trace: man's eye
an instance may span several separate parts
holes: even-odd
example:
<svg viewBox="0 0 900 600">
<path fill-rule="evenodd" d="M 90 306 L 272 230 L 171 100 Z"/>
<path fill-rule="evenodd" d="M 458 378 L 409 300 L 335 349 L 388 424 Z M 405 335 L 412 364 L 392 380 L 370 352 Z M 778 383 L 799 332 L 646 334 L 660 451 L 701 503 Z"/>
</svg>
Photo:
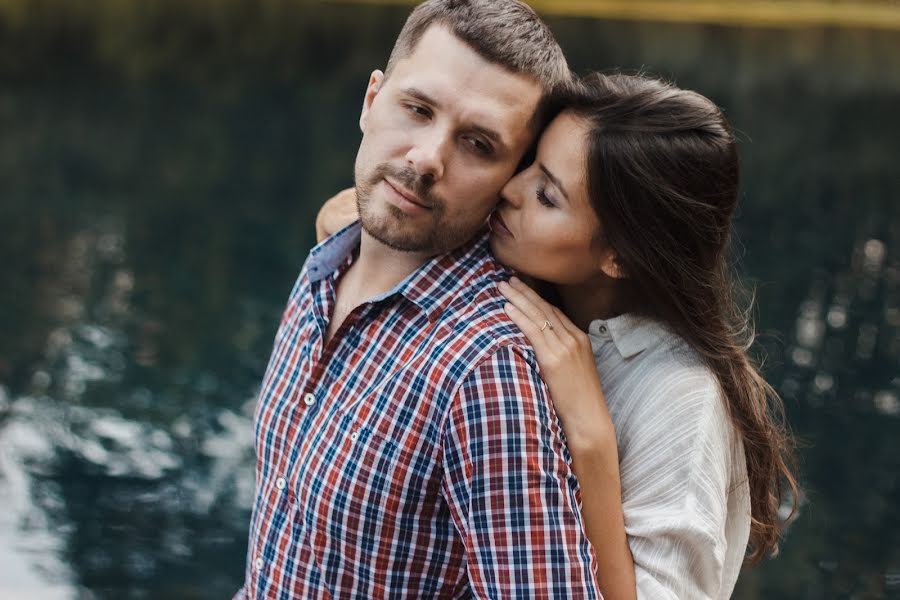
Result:
<svg viewBox="0 0 900 600">
<path fill-rule="evenodd" d="M 471 138 L 466 138 L 467 143 L 471 146 L 473 150 L 479 154 L 486 155 L 490 154 L 492 150 L 490 146 L 479 139 L 469 137 Z"/>
<path fill-rule="evenodd" d="M 421 106 L 411 104 L 406 106 L 407 110 L 413 114 L 418 117 L 427 118 L 431 116 L 431 114 L 429 110 Z"/>
</svg>

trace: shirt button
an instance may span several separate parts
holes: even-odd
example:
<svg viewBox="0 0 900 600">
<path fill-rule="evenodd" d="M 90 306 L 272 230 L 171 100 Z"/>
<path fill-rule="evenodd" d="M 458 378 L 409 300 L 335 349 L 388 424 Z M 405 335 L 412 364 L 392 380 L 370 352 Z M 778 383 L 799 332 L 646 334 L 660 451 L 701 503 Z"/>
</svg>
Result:
<svg viewBox="0 0 900 600">
<path fill-rule="evenodd" d="M 278 477 L 275 483 L 277 488 L 277 489 L 282 490 L 286 487 L 286 482 L 285 478 L 281 477 Z"/>
<path fill-rule="evenodd" d="M 304 397 L 304 403 L 306 406 L 310 406 L 314 404 L 315 402 L 315 397 L 312 393 L 307 393 Z"/>
<path fill-rule="evenodd" d="M 608 329 L 606 325 L 601 325 L 599 328 L 599 332 L 603 334 L 607 333 Z"/>
<path fill-rule="evenodd" d="M 264 564 L 263 560 L 260 556 L 255 560 L 254 565 L 256 570 L 259 571 L 263 568 Z"/>
<path fill-rule="evenodd" d="M 353 431 L 350 435 L 350 439 L 353 441 L 355 441 L 357 440 L 359 435 L 358 431 Z"/>
</svg>

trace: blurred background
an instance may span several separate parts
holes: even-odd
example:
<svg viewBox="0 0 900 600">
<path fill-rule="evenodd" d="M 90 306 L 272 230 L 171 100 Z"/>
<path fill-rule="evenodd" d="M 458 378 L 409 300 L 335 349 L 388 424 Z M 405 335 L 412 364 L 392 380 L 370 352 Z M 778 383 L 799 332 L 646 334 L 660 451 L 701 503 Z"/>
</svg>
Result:
<svg viewBox="0 0 900 600">
<path fill-rule="evenodd" d="M 314 239 L 313 215 L 325 197 L 351 183 L 362 95 L 370 70 L 382 67 L 409 8 L 408 2 L 320 3 L 294 0 L 0 0 L 0 508 L 0 598 L 227 598 L 241 585 L 253 486 L 251 415 L 283 303 Z M 742 573 L 735 597 L 743 599 L 900 598 L 900 57 L 900 9 L 895 2 L 583 1 L 536 2 L 578 72 L 594 69 L 646 70 L 708 95 L 723 107 L 740 133 L 744 176 L 742 208 L 736 222 L 743 276 L 757 288 L 758 320 L 766 376 L 784 396 L 790 422 L 801 443 L 803 504 L 777 559 Z"/>
</svg>

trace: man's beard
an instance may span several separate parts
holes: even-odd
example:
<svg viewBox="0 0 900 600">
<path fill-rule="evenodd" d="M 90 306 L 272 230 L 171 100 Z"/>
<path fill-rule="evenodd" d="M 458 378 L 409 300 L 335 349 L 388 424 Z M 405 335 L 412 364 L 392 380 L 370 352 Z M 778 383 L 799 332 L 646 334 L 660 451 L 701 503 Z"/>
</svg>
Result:
<svg viewBox="0 0 900 600">
<path fill-rule="evenodd" d="M 473 227 L 470 223 L 446 223 L 446 203 L 443 198 L 433 192 L 431 183 L 417 174 L 412 168 L 398 168 L 382 162 L 368 177 L 357 176 L 356 186 L 357 206 L 362 227 L 370 235 L 383 244 L 395 250 L 433 255 L 448 251 L 468 241 L 478 229 L 479 224 Z M 372 196 L 374 188 L 386 177 L 403 186 L 414 194 L 429 210 L 429 214 L 413 216 L 388 203 L 372 207 Z"/>
</svg>

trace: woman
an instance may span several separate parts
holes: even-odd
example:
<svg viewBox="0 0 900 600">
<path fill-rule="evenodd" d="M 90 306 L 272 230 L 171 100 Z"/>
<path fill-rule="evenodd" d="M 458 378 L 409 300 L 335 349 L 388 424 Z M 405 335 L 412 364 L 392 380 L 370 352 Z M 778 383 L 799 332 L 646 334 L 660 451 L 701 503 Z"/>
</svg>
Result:
<svg viewBox="0 0 900 600">
<path fill-rule="evenodd" d="M 752 563 L 777 550 L 782 480 L 788 483 L 794 508 L 797 496 L 788 437 L 779 421 L 781 402 L 747 357 L 752 335 L 746 315 L 736 308 L 728 254 L 732 216 L 738 198 L 738 160 L 733 134 L 721 111 L 707 98 L 648 77 L 594 74 L 560 96 L 562 109 L 539 140 L 535 161 L 506 184 L 491 220 L 491 246 L 498 259 L 520 274 L 540 283 L 552 304 L 515 277 L 500 289 L 509 300 L 507 312 L 531 341 L 566 437 L 580 486 L 585 525 L 598 557 L 598 582 L 607 600 L 626 598 L 729 598 L 749 544 Z M 352 219 L 352 198 L 343 197 L 327 204 L 316 225 L 332 221 L 331 230 Z"/>
</svg>

